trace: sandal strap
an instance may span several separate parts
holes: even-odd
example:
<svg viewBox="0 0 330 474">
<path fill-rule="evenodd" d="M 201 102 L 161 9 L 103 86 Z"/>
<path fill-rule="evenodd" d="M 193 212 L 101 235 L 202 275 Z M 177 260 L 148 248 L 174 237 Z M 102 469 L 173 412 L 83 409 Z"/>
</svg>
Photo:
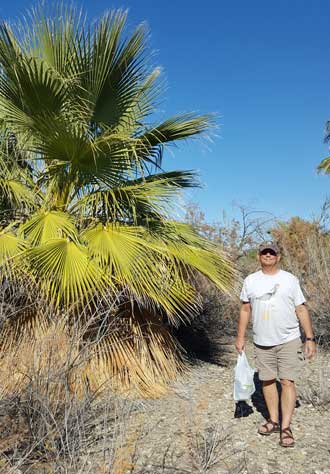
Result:
<svg viewBox="0 0 330 474">
<path fill-rule="evenodd" d="M 275 422 L 270 419 L 266 421 L 262 426 L 266 431 L 264 432 L 269 433 L 273 431 L 280 426 L 278 422 Z M 273 427 L 269 429 L 268 425 L 271 424 L 272 426 Z"/>
<path fill-rule="evenodd" d="M 268 425 L 266 424 L 271 424 L 274 428 L 279 426 L 279 423 L 277 422 L 275 422 L 270 419 L 262 426 Z"/>
<path fill-rule="evenodd" d="M 289 432 L 292 436 L 292 431 L 290 427 L 286 427 L 288 428 L 283 428 L 282 427 L 281 432 L 286 432 L 284 433 Z"/>
<path fill-rule="evenodd" d="M 282 428 L 281 430 L 281 440 L 290 439 L 294 440 L 294 439 L 291 428 L 289 427 L 285 428 Z M 282 434 L 283 432 L 284 434 L 283 436 Z"/>
</svg>

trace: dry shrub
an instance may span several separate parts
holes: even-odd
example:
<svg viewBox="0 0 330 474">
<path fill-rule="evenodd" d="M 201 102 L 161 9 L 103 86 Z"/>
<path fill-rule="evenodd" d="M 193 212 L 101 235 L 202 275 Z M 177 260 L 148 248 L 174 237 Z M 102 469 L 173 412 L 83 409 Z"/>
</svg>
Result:
<svg viewBox="0 0 330 474">
<path fill-rule="evenodd" d="M 300 400 L 304 402 L 312 405 L 316 408 L 321 410 L 322 412 L 330 410 L 330 382 L 329 384 L 330 377 L 329 368 L 319 369 L 318 379 L 312 382 L 308 380 L 303 388 L 299 391 Z"/>
<path fill-rule="evenodd" d="M 29 334 L 20 338 L 19 344 L 7 344 L 6 350 L 2 350 L 0 365 L 1 395 L 0 406 L 11 413 L 11 421 L 12 427 L 7 437 L 3 441 L 2 452 L 6 454 L 14 466 L 44 461 L 48 463 L 58 463 L 61 458 L 69 459 L 73 462 L 83 443 L 87 430 L 85 425 L 90 422 L 90 404 L 91 394 L 83 393 L 81 384 L 76 384 L 74 376 L 79 368 L 79 360 L 81 356 L 77 343 L 67 333 L 64 320 L 60 322 L 51 324 L 41 332 L 41 324 L 37 324 L 33 339 Z M 13 442 L 15 435 L 17 439 Z"/>
<path fill-rule="evenodd" d="M 1 372 L 0 425 L 1 439 L 0 450 L 6 462 L 3 473 L 15 472 L 17 468 L 39 467 L 50 473 L 95 473 L 94 468 L 87 463 L 93 450 L 100 451 L 104 462 L 109 468 L 109 472 L 122 472 L 113 468 L 123 463 L 122 446 L 127 446 L 126 431 L 134 404 L 132 400 L 119 397 L 109 390 L 109 386 L 101 390 L 93 391 L 89 385 L 85 370 L 89 360 L 83 347 L 79 349 L 79 332 L 68 334 L 64 322 L 51 325 L 43 336 L 34 340 L 34 345 L 29 348 L 27 341 L 22 343 L 19 350 L 3 355 L 0 367 Z M 11 365 L 16 376 L 13 385 L 13 377 L 9 374 Z M 10 377 L 3 379 L 6 372 Z M 131 448 L 124 448 L 130 452 Z"/>
<path fill-rule="evenodd" d="M 329 316 L 330 308 L 330 294 L 329 290 L 330 286 L 330 235 L 313 235 L 308 238 L 305 243 L 306 251 L 308 258 L 308 264 L 306 273 L 303 277 L 303 283 L 308 301 L 319 342 L 324 345 L 330 343 L 330 320 Z"/>
<path fill-rule="evenodd" d="M 77 375 L 81 361 L 82 354 L 79 350 L 79 341 L 68 334 L 64 320 L 52 324 L 44 331 L 39 331 L 39 325 L 33 339 L 29 336 L 23 336 L 18 344 L 13 343 L 2 347 L 0 358 L 0 383 L 1 397 L 18 395 L 33 383 L 43 380 L 42 387 L 47 387 L 47 396 L 55 400 L 62 399 L 67 388 L 75 393 L 78 398 L 81 394 L 82 382 L 76 383 Z"/>
<path fill-rule="evenodd" d="M 188 433 L 189 437 L 189 441 L 188 445 L 192 471 L 201 474 L 208 473 L 221 465 L 226 466 L 223 457 L 223 451 L 224 445 L 229 443 L 229 438 L 223 434 L 222 429 L 218 426 L 210 426 L 201 431 L 192 430 Z"/>
<path fill-rule="evenodd" d="M 330 235 L 310 226 L 305 227 L 301 226 L 309 231 L 299 237 L 299 246 L 295 247 L 296 234 L 288 247 L 283 246 L 287 239 L 282 239 L 281 242 L 284 259 L 284 267 L 298 277 L 300 281 L 307 300 L 308 307 L 311 313 L 314 327 L 319 343 L 326 344 L 330 341 L 330 320 L 329 316 L 330 308 Z"/>
<path fill-rule="evenodd" d="M 316 361 L 313 363 L 305 364 L 303 378 L 304 382 L 299 388 L 299 399 L 305 403 L 313 405 L 316 409 L 329 412 L 330 410 L 330 367 L 328 354 L 329 350 L 325 350 L 324 348 L 320 348 L 318 352 Z"/>
<path fill-rule="evenodd" d="M 71 397 L 64 402 L 55 405 L 35 391 L 26 393 L 22 398 L 14 400 L 4 400 L 0 401 L 0 407 L 6 406 L 10 413 L 13 420 L 15 416 L 20 418 L 19 431 L 14 443 L 13 436 L 2 441 L 1 452 L 3 463 L 6 459 L 6 465 L 0 470 L 1 474 L 12 474 L 19 468 L 25 472 L 79 474 L 93 474 L 99 472 L 118 474 L 134 471 L 126 470 L 132 464 L 133 452 L 137 452 L 135 445 L 140 437 L 139 432 L 128 440 L 129 424 L 132 414 L 132 402 L 121 399 L 110 393 L 106 398 L 98 399 L 85 398 L 79 401 Z"/>
<path fill-rule="evenodd" d="M 309 258 L 309 251 L 306 246 L 306 241 L 319 235 L 319 228 L 318 224 L 304 220 L 298 217 L 293 217 L 287 222 L 278 222 L 276 226 L 271 231 L 273 239 L 277 242 L 282 250 L 283 263 L 287 267 L 293 269 L 296 275 L 302 277 L 308 272 Z"/>
<path fill-rule="evenodd" d="M 222 426 L 218 424 L 211 423 L 206 414 L 208 402 L 201 398 L 197 403 L 189 404 L 189 409 L 186 405 L 182 410 L 185 415 L 182 419 L 183 442 L 185 447 L 182 462 L 179 470 L 175 465 L 164 462 L 164 473 L 178 470 L 183 473 L 204 474 L 220 474 L 225 473 L 232 474 L 242 472 L 243 465 L 242 450 L 233 448 L 231 433 L 227 430 L 224 430 Z"/>
</svg>

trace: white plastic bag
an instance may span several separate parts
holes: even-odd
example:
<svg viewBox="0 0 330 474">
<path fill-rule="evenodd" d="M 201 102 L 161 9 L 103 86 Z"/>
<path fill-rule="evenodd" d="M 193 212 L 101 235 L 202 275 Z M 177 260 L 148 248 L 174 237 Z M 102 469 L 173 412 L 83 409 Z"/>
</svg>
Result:
<svg viewBox="0 0 330 474">
<path fill-rule="evenodd" d="M 254 369 L 250 367 L 246 355 L 243 350 L 238 356 L 237 363 L 235 368 L 234 383 L 234 401 L 248 400 L 250 399 L 255 390 L 254 377 Z"/>
</svg>

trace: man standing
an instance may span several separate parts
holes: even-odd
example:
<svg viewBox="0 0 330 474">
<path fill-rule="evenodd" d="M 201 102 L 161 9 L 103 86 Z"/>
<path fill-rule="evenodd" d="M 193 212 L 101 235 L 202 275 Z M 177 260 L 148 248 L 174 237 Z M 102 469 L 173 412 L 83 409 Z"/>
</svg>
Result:
<svg viewBox="0 0 330 474">
<path fill-rule="evenodd" d="M 278 268 L 280 258 L 279 249 L 276 243 L 267 240 L 259 246 L 259 259 L 261 270 L 251 274 L 245 279 L 241 293 L 241 307 L 235 346 L 238 352 L 242 352 L 245 348 L 245 335 L 252 311 L 254 349 L 256 366 L 263 386 L 263 392 L 270 417 L 268 421 L 259 427 L 258 433 L 262 435 L 269 435 L 275 432 L 280 432 L 280 445 L 284 447 L 293 447 L 294 439 L 290 425 L 296 402 L 296 393 L 295 384 L 303 358 L 299 321 L 306 335 L 305 352 L 307 358 L 313 357 L 316 353 L 316 347 L 312 324 L 298 280 L 294 275 Z M 276 383 L 276 378 L 280 379 L 282 389 L 281 394 L 281 410 L 282 414 L 281 427 L 279 421 L 279 401 Z"/>
</svg>

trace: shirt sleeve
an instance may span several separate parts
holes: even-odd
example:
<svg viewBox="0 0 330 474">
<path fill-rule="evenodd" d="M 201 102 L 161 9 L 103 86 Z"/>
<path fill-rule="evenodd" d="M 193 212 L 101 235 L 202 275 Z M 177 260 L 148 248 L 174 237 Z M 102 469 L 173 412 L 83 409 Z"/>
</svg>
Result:
<svg viewBox="0 0 330 474">
<path fill-rule="evenodd" d="M 246 278 L 243 283 L 243 286 L 240 295 L 240 300 L 243 302 L 248 303 L 249 301 L 247 286 Z"/>
<path fill-rule="evenodd" d="M 294 302 L 295 306 L 297 306 L 306 302 L 306 300 L 301 289 L 299 281 L 296 277 L 295 279 L 294 290 Z"/>
</svg>

